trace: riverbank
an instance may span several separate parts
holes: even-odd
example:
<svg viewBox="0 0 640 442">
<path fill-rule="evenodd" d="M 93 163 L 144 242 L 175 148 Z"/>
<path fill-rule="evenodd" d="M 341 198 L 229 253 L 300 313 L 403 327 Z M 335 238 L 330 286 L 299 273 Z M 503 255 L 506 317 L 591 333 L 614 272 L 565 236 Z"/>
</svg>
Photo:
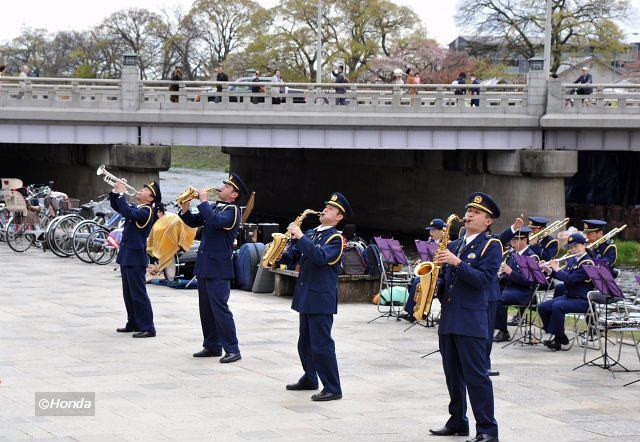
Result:
<svg viewBox="0 0 640 442">
<path fill-rule="evenodd" d="M 221 147 L 203 147 L 181 146 L 173 146 L 171 153 L 171 168 L 180 168 L 229 172 L 229 155 L 223 153 Z"/>
</svg>

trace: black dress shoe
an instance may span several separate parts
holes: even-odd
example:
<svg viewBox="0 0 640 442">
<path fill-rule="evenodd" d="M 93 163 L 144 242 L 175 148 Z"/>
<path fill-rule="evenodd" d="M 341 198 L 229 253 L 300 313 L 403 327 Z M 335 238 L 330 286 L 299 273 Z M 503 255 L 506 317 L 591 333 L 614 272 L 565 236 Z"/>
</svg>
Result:
<svg viewBox="0 0 640 442">
<path fill-rule="evenodd" d="M 416 320 L 414 316 L 409 314 L 410 313 L 404 313 L 400 315 L 399 314 L 399 318 L 407 321 L 411 323 L 415 322 L 415 320 Z"/>
<path fill-rule="evenodd" d="M 485 434 L 479 433 L 473 439 L 469 439 L 465 442 L 499 442 L 499 438 L 496 436 L 492 436 Z"/>
<path fill-rule="evenodd" d="M 322 391 L 312 396 L 311 395 L 311 400 L 316 401 L 327 401 L 338 400 L 342 398 L 342 394 L 332 393 Z"/>
<path fill-rule="evenodd" d="M 316 390 L 319 388 L 318 384 L 313 385 L 315 384 L 301 383 L 299 380 L 297 383 L 291 384 L 286 385 L 286 390 L 296 391 L 307 390 Z"/>
<path fill-rule="evenodd" d="M 119 333 L 128 333 L 134 332 L 138 331 L 133 328 L 129 328 L 125 327 L 123 328 L 118 328 L 115 330 Z"/>
<path fill-rule="evenodd" d="M 202 350 L 193 354 L 193 357 L 218 357 L 222 355 L 222 351 L 221 350 L 215 351 L 207 348 L 203 348 Z"/>
<path fill-rule="evenodd" d="M 501 342 L 505 342 L 510 340 L 510 335 L 508 331 L 505 331 L 507 332 L 501 330 L 501 331 L 498 332 L 493 339 L 493 341 L 497 343 Z"/>
<path fill-rule="evenodd" d="M 543 345 L 548 348 L 554 351 L 557 351 L 561 350 L 562 346 L 560 342 L 555 339 L 551 340 L 547 340 L 543 341 Z"/>
<path fill-rule="evenodd" d="M 241 359 L 241 354 L 239 353 L 227 353 L 220 359 L 220 363 L 230 363 L 235 362 Z"/>
<path fill-rule="evenodd" d="M 455 435 L 460 436 L 467 436 L 469 435 L 469 431 L 468 429 L 464 429 L 460 430 L 451 429 L 445 426 L 439 429 L 434 430 L 429 428 L 429 432 L 433 435 L 438 436 L 451 436 Z"/>
<path fill-rule="evenodd" d="M 132 335 L 133 338 L 145 338 L 154 337 L 156 336 L 156 332 L 146 331 L 139 331 L 141 332 L 137 332 Z"/>
<path fill-rule="evenodd" d="M 500 376 L 500 372 L 498 370 L 494 370 L 490 369 L 488 371 L 488 376 L 492 377 L 496 376 Z"/>
</svg>

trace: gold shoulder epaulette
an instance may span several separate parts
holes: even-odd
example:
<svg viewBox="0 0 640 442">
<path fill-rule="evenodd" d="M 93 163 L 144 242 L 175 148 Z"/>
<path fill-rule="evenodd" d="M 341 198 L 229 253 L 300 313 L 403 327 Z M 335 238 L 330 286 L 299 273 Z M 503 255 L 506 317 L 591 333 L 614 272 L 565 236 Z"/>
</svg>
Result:
<svg viewBox="0 0 640 442">
<path fill-rule="evenodd" d="M 501 241 L 499 239 L 495 238 L 490 238 L 485 245 L 482 251 L 480 256 L 483 256 L 490 245 L 491 244 L 494 242 L 495 242 L 500 246 L 501 254 L 502 256 L 504 253 Z"/>
<path fill-rule="evenodd" d="M 151 207 L 147 205 L 143 205 L 138 208 L 146 208 L 149 210 L 149 214 L 147 219 L 145 223 L 141 226 L 138 222 L 136 222 L 136 226 L 141 229 L 142 229 L 146 227 L 150 221 L 153 213 L 153 211 Z"/>
</svg>

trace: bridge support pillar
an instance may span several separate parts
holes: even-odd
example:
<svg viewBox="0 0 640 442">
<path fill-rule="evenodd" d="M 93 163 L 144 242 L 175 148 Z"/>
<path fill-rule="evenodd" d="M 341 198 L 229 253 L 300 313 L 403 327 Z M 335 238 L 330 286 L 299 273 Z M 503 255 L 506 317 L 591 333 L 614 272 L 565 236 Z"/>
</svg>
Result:
<svg viewBox="0 0 640 442">
<path fill-rule="evenodd" d="M 321 209 L 326 198 L 332 191 L 342 191 L 350 199 L 355 211 L 354 223 L 374 233 L 390 231 L 423 235 L 425 226 L 432 217 L 447 217 L 451 213 L 463 214 L 466 197 L 473 191 L 484 191 L 495 197 L 501 207 L 503 215 L 495 228 L 506 228 L 519 213 L 538 214 L 556 219 L 565 216 L 565 193 L 564 178 L 573 175 L 577 168 L 577 156 L 570 152 L 526 151 L 402 151 L 350 150 L 258 149 L 225 149 L 231 156 L 231 170 L 240 174 L 256 192 L 256 213 L 276 215 L 285 223 L 292 220 L 305 208 Z"/>
<path fill-rule="evenodd" d="M 170 148 L 166 146 L 108 145 L 55 145 L 33 144 L 0 144 L 0 176 L 21 178 L 25 184 L 55 182 L 55 188 L 66 193 L 70 196 L 85 202 L 111 190 L 109 186 L 96 173 L 97 166 L 104 163 L 108 171 L 119 177 L 126 178 L 130 184 L 137 188 L 152 179 L 158 179 L 158 172 L 169 168 L 171 159 Z"/>
</svg>

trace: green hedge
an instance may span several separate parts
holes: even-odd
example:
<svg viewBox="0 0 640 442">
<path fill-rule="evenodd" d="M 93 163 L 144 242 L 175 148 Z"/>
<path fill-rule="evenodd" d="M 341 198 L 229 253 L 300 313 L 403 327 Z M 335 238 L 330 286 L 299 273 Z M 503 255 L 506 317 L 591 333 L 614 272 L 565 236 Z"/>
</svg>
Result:
<svg viewBox="0 0 640 442">
<path fill-rule="evenodd" d="M 618 252 L 618 257 L 617 264 L 634 265 L 640 265 L 640 243 L 636 241 L 631 241 L 615 240 Z"/>
</svg>

